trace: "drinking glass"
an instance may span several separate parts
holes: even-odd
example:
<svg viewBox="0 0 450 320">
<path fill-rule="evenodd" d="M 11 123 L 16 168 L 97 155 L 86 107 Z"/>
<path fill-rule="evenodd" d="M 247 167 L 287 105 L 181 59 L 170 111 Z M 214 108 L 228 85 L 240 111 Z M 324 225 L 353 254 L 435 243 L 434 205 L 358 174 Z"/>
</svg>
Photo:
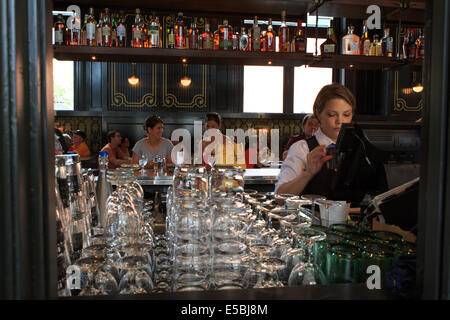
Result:
<svg viewBox="0 0 450 320">
<path fill-rule="evenodd" d="M 211 280 L 212 284 L 216 290 L 235 289 L 241 289 L 244 287 L 243 278 L 245 271 L 246 262 L 248 258 L 246 251 L 248 246 L 238 241 L 227 241 L 219 244 L 214 248 L 213 266 Z"/>
<path fill-rule="evenodd" d="M 145 175 L 145 166 L 147 165 L 148 161 L 148 160 L 145 155 L 142 155 L 139 159 L 139 164 L 141 168 L 141 175 Z"/>
<path fill-rule="evenodd" d="M 295 230 L 296 237 L 296 241 L 302 244 L 305 249 L 307 258 L 306 262 L 301 262 L 294 267 L 290 274 L 288 282 L 289 286 L 310 285 L 327 284 L 326 277 L 320 267 L 313 263 L 313 251 L 312 249 L 315 241 L 321 241 L 326 239 L 326 234 L 322 232 L 309 228 L 300 228 Z"/>
<path fill-rule="evenodd" d="M 278 271 L 282 270 L 286 267 L 286 263 L 282 259 L 271 257 L 261 259 L 259 263 L 261 267 L 261 273 L 256 284 L 255 284 L 254 288 L 263 288 L 280 287 L 284 287 L 284 285 L 278 276 Z"/>
<path fill-rule="evenodd" d="M 361 254 L 359 248 L 351 245 L 339 243 L 331 246 L 328 251 L 327 256 L 326 269 L 326 273 L 329 283 L 359 283 L 361 280 L 361 274 L 366 271 L 362 269 L 362 263 Z"/>
</svg>

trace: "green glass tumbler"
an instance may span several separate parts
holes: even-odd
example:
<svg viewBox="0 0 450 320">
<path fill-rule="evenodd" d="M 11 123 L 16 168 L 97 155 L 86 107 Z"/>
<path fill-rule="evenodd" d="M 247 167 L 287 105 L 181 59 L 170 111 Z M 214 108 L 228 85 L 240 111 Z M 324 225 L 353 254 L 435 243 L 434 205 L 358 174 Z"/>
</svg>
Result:
<svg viewBox="0 0 450 320">
<path fill-rule="evenodd" d="M 343 243 L 344 239 L 341 235 L 331 232 L 330 233 L 326 232 L 327 236 L 326 240 L 315 242 L 313 248 L 313 254 L 314 262 L 317 266 L 321 268 L 325 275 L 326 272 L 327 254 L 331 246 L 338 244 Z"/>
<path fill-rule="evenodd" d="M 347 244 L 338 244 L 331 246 L 327 254 L 326 275 L 329 283 L 339 284 L 340 283 L 359 283 L 361 279 L 362 267 L 362 263 L 361 254 L 358 247 Z"/>
<path fill-rule="evenodd" d="M 366 281 L 368 276 L 367 272 L 368 266 L 377 266 L 380 268 L 382 284 L 385 280 L 385 275 L 391 266 L 395 258 L 394 249 L 390 246 L 376 243 L 372 243 L 368 242 L 363 247 L 361 253 L 363 262 L 362 260 L 363 271 L 361 275 L 361 281 L 364 282 Z"/>
</svg>

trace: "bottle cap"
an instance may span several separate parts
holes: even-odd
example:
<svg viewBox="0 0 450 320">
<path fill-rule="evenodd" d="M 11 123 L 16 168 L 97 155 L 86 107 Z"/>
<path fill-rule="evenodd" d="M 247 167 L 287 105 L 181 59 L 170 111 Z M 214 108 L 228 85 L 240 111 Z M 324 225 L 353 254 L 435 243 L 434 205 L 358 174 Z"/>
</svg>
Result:
<svg viewBox="0 0 450 320">
<path fill-rule="evenodd" d="M 108 156 L 108 152 L 106 151 L 101 151 L 100 153 L 99 151 L 99 156 L 103 157 L 107 157 Z"/>
</svg>

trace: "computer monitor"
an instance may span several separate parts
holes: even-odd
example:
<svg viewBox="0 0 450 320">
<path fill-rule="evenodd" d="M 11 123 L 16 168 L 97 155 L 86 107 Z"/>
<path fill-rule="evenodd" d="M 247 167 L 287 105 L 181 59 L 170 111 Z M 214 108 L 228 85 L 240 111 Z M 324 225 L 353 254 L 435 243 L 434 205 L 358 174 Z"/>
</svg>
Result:
<svg viewBox="0 0 450 320">
<path fill-rule="evenodd" d="M 385 165 L 391 163 L 397 164 L 402 163 L 419 163 L 420 131 L 420 124 L 408 122 L 355 122 L 343 125 L 336 143 L 336 153 L 337 161 L 336 174 L 332 182 L 332 189 L 337 197 L 355 203 L 361 202 L 366 194 L 375 196 L 389 190 L 388 178 L 386 172 Z"/>
</svg>

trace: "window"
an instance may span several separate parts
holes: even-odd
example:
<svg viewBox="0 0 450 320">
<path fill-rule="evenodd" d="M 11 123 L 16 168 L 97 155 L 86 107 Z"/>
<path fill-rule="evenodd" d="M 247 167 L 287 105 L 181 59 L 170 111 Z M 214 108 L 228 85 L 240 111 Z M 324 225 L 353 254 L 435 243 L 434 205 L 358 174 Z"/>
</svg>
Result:
<svg viewBox="0 0 450 320">
<path fill-rule="evenodd" d="M 283 113 L 283 67 L 273 66 L 244 66 L 244 93 L 243 112 L 264 113 Z"/>
<path fill-rule="evenodd" d="M 296 67 L 294 70 L 294 113 L 312 113 L 314 100 L 322 87 L 328 84 L 332 83 L 332 68 L 320 68 L 306 67 L 302 67 Z"/>
<path fill-rule="evenodd" d="M 54 110 L 74 110 L 74 66 L 73 61 L 59 61 L 53 58 L 53 72 L 54 94 Z"/>
</svg>

